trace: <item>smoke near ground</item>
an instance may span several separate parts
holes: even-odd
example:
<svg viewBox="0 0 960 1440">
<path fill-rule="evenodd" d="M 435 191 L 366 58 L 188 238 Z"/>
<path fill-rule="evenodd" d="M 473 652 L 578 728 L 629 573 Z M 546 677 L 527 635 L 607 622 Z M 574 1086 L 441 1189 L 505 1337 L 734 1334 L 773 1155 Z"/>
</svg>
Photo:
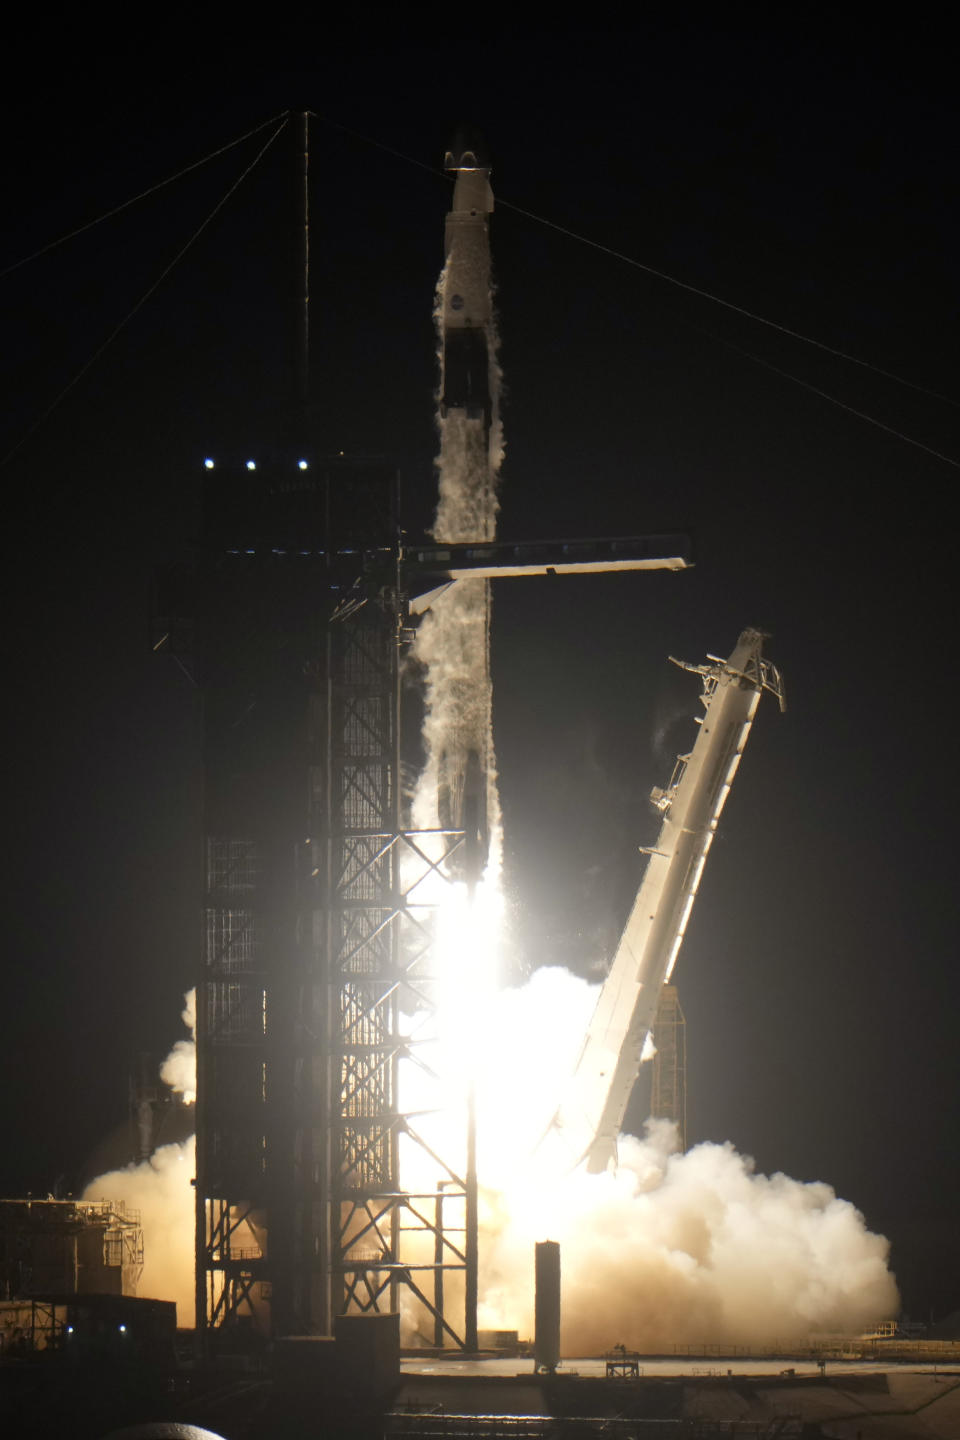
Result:
<svg viewBox="0 0 960 1440">
<path fill-rule="evenodd" d="M 781 1174 L 763 1176 L 731 1145 L 701 1144 L 685 1154 L 676 1154 L 673 1127 L 665 1122 L 652 1126 L 644 1140 L 622 1139 L 619 1171 L 598 1176 L 577 1173 L 556 1197 L 535 1189 L 489 1196 L 485 1221 L 482 1326 L 493 1328 L 511 1326 L 532 1334 L 532 1259 L 535 1240 L 551 1237 L 562 1245 L 563 1352 L 574 1355 L 603 1352 L 619 1342 L 647 1352 L 681 1343 L 777 1347 L 804 1342 L 823 1333 L 855 1335 L 899 1310 L 896 1284 L 887 1267 L 889 1242 L 867 1230 L 863 1216 L 824 1183 L 802 1183 Z M 546 1226 L 540 1217 L 553 1211 L 552 1223 Z"/>
<path fill-rule="evenodd" d="M 855 1335 L 899 1310 L 896 1284 L 888 1269 L 888 1241 L 868 1231 L 863 1216 L 824 1182 L 801 1183 L 782 1174 L 762 1175 L 730 1144 L 702 1144 L 683 1154 L 675 1153 L 676 1136 L 669 1121 L 652 1125 L 644 1139 L 622 1138 L 619 1171 L 598 1176 L 577 1173 L 557 1196 L 534 1189 L 489 1197 L 484 1229 L 483 1327 L 511 1326 L 532 1334 L 532 1266 L 534 1241 L 548 1237 L 561 1243 L 563 1310 L 562 1348 L 566 1355 L 600 1353 L 619 1343 L 650 1353 L 684 1343 L 780 1348 L 827 1334 Z"/>
<path fill-rule="evenodd" d="M 140 1297 L 176 1301 L 179 1327 L 192 1327 L 194 1316 L 194 1192 L 191 1182 L 195 1174 L 194 1141 L 192 1137 L 183 1143 L 160 1147 L 147 1161 L 99 1176 L 86 1187 L 83 1198 L 124 1202 L 128 1209 L 139 1211 L 144 1234 L 144 1268 L 137 1292 Z"/>
<path fill-rule="evenodd" d="M 592 1176 L 581 1170 L 559 1176 L 536 1142 L 549 1123 L 563 1079 L 574 1061 L 597 991 L 563 970 L 542 969 L 523 988 L 500 993 L 490 1016 L 504 1062 L 484 1077 L 480 1126 L 481 1178 L 486 1183 L 481 1224 L 481 1327 L 533 1333 L 533 1247 L 537 1240 L 552 1239 L 561 1243 L 564 1354 L 598 1353 L 620 1343 L 649 1352 L 676 1344 L 789 1345 L 823 1333 L 857 1334 L 900 1308 L 895 1282 L 888 1269 L 889 1242 L 868 1230 L 862 1215 L 827 1184 L 761 1174 L 732 1144 L 702 1144 L 680 1155 L 674 1128 L 667 1122 L 649 1122 L 645 1138 L 620 1137 L 618 1171 Z"/>
<path fill-rule="evenodd" d="M 128 1209 L 139 1211 L 144 1235 L 144 1267 L 137 1294 L 141 1297 L 176 1301 L 179 1327 L 192 1327 L 194 1320 L 194 1209 L 195 1143 L 193 1137 L 181 1143 L 159 1147 L 147 1160 L 97 1177 L 86 1188 L 82 1198 L 124 1202 Z M 179 1039 L 160 1067 L 160 1078 L 191 1105 L 195 1101 L 196 1083 L 195 1028 L 195 990 L 187 992 L 182 1017 L 191 1034 L 189 1039 Z"/>
</svg>

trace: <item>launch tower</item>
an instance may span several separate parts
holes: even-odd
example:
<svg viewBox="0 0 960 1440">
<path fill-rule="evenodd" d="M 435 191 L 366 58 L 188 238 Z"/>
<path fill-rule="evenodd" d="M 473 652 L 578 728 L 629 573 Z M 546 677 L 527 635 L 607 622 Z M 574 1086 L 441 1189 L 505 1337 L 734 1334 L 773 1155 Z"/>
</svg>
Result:
<svg viewBox="0 0 960 1440">
<path fill-rule="evenodd" d="M 399 1172 L 401 1136 L 416 1145 L 415 1121 L 400 1108 L 399 1062 L 416 1048 L 402 1017 L 429 1009 L 432 909 L 416 893 L 427 871 L 441 876 L 463 842 L 462 831 L 432 835 L 431 850 L 405 824 L 400 787 L 399 668 L 405 618 L 399 585 L 395 474 L 383 462 L 292 460 L 226 462 L 207 459 L 201 560 L 194 573 L 166 578 L 156 648 L 175 651 L 202 688 L 204 710 L 204 952 L 197 998 L 198 1067 L 196 1323 L 202 1336 L 254 1326 L 265 1334 L 329 1333 L 336 1313 L 397 1308 L 401 1286 L 422 1306 L 426 1339 L 475 1347 L 475 1322 L 447 1318 L 455 1297 L 476 1291 L 463 1277 L 476 1257 L 465 1243 L 468 1175 L 431 1151 L 436 1184 L 413 1195 L 402 1189 Z"/>
<path fill-rule="evenodd" d="M 160 578 L 154 650 L 174 654 L 195 681 L 203 700 L 203 947 L 197 1001 L 196 1326 L 206 1347 L 252 1329 L 266 1336 L 331 1333 L 335 1316 L 401 1308 L 424 1343 L 476 1349 L 477 1187 L 469 1114 L 461 1137 L 437 1141 L 424 1123 L 443 1098 L 406 1105 L 399 1086 L 405 1061 L 415 1065 L 434 1036 L 436 887 L 479 875 L 488 826 L 486 726 L 451 728 L 434 752 L 438 804 L 428 830 L 412 828 L 401 787 L 400 671 L 403 649 L 413 638 L 408 619 L 457 586 L 450 612 L 476 636 L 485 662 L 472 712 L 489 714 L 488 581 L 494 577 L 687 567 L 687 538 L 675 535 L 513 545 L 493 540 L 492 525 L 448 516 L 440 542 L 404 550 L 398 525 L 396 476 L 384 461 L 320 457 L 290 450 L 269 456 L 209 456 L 203 463 L 203 521 L 197 564 Z M 489 391 L 488 312 L 475 311 L 473 252 L 486 255 L 487 171 L 460 153 L 445 280 L 444 444 L 448 479 L 452 452 L 478 454 L 470 475 L 487 476 L 494 408 Z M 401 1177 L 401 1154 L 416 1155 L 414 1187 Z"/>
</svg>

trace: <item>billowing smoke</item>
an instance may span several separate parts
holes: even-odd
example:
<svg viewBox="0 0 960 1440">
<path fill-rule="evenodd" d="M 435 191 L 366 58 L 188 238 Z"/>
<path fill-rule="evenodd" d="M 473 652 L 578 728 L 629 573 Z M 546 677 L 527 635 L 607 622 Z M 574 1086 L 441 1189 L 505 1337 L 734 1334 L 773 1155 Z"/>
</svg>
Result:
<svg viewBox="0 0 960 1440">
<path fill-rule="evenodd" d="M 550 1237 L 562 1245 L 563 1353 L 576 1355 L 602 1352 L 619 1343 L 652 1352 L 678 1344 L 716 1344 L 761 1347 L 797 1344 L 823 1333 L 856 1334 L 899 1309 L 895 1282 L 887 1267 L 889 1242 L 867 1230 L 863 1216 L 824 1182 L 802 1183 L 781 1174 L 763 1175 L 730 1144 L 701 1144 L 684 1154 L 676 1153 L 676 1133 L 670 1122 L 651 1122 L 644 1140 L 621 1137 L 618 1171 L 595 1176 L 579 1171 L 556 1189 L 527 1186 L 488 1195 L 482 1235 L 481 1325 L 532 1333 L 532 1261 L 534 1241 Z"/>
<path fill-rule="evenodd" d="M 176 1301 L 179 1327 L 192 1327 L 194 1315 L 194 1191 L 191 1182 L 195 1174 L 194 1141 L 192 1137 L 185 1142 L 161 1147 L 142 1163 L 99 1176 L 86 1187 L 83 1198 L 124 1202 L 128 1208 L 139 1211 L 144 1234 L 144 1269 L 138 1288 L 139 1297 Z"/>
<path fill-rule="evenodd" d="M 196 1102 L 196 992 L 195 988 L 187 992 L 184 998 L 185 1003 L 181 1018 L 190 1032 L 190 1038 L 178 1040 L 169 1054 L 162 1063 L 159 1071 L 160 1079 L 176 1093 L 183 1096 L 185 1103 L 192 1104 Z"/>
<path fill-rule="evenodd" d="M 560 969 L 542 968 L 522 988 L 502 991 L 485 1021 L 508 1062 L 486 1070 L 480 1092 L 480 1177 L 485 1184 L 481 1240 L 482 1328 L 516 1328 L 532 1334 L 533 1243 L 546 1237 L 561 1242 L 565 1354 L 597 1353 L 619 1343 L 648 1351 L 675 1344 L 786 1345 L 826 1332 L 853 1334 L 898 1310 L 897 1287 L 887 1267 L 889 1242 L 867 1230 L 863 1216 L 825 1184 L 762 1174 L 730 1144 L 704 1144 L 678 1154 L 675 1130 L 668 1122 L 650 1122 L 644 1139 L 621 1137 L 617 1172 L 558 1174 L 549 1151 L 541 1144 L 594 1005 L 596 988 Z"/>
<path fill-rule="evenodd" d="M 82 1198 L 124 1202 L 128 1208 L 139 1211 L 144 1234 L 144 1267 L 137 1293 L 142 1297 L 176 1301 L 179 1326 L 188 1328 L 194 1324 L 194 1209 L 195 1143 L 193 1137 L 183 1142 L 160 1147 L 144 1161 L 97 1177 L 86 1188 Z M 195 990 L 187 992 L 182 1017 L 192 1037 L 178 1040 L 160 1067 L 160 1078 L 191 1105 L 196 1097 L 195 1012 Z"/>
</svg>

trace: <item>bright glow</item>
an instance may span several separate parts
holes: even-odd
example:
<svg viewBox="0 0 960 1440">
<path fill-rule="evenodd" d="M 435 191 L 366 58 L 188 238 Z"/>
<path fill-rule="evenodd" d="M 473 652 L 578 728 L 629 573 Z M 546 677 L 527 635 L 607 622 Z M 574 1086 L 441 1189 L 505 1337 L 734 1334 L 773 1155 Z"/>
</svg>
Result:
<svg viewBox="0 0 960 1440">
<path fill-rule="evenodd" d="M 204 467 L 208 469 L 213 469 L 215 465 L 215 461 L 211 458 L 204 458 Z"/>
<path fill-rule="evenodd" d="M 124 1324 L 118 1324 L 118 1331 L 124 1335 L 127 1331 L 127 1326 Z"/>
<path fill-rule="evenodd" d="M 439 983 L 438 990 L 439 1026 L 443 1073 L 464 1099 L 470 1087 L 475 1085 L 489 1047 L 489 1027 L 493 1020 L 493 1004 L 497 989 L 499 936 L 502 902 L 497 886 L 482 882 L 471 899 L 463 883 L 448 886 L 449 893 L 439 912 L 439 937 L 437 943 Z"/>
<path fill-rule="evenodd" d="M 426 862 L 412 856 L 407 863 L 404 884 L 411 913 L 436 934 L 429 969 L 435 979 L 431 987 L 435 1009 L 426 1008 L 404 1017 L 405 1030 L 413 1043 L 412 1060 L 401 1062 L 401 1107 L 414 1117 L 414 1133 L 462 1174 L 466 1161 L 467 1110 L 472 1101 L 483 1104 L 478 1092 L 484 1077 L 497 993 L 502 901 L 498 886 L 486 877 L 471 898 L 463 882 L 446 879 Z M 414 1139 L 400 1134 L 401 1173 L 405 1184 L 436 1188 L 437 1164 Z M 421 839 L 436 861 L 442 854 L 440 840 L 430 847 L 430 836 Z"/>
<path fill-rule="evenodd" d="M 253 471 L 257 468 L 256 461 L 251 459 L 246 462 L 246 467 L 249 471 Z"/>
<path fill-rule="evenodd" d="M 704 1144 L 680 1156 L 672 1125 L 652 1121 L 644 1140 L 620 1137 L 618 1170 L 594 1176 L 568 1166 L 556 1150 L 543 1143 L 596 1002 L 597 988 L 559 968 L 542 967 L 520 988 L 498 988 L 497 971 L 502 945 L 503 904 L 496 884 L 485 879 L 472 902 L 462 884 L 445 884 L 429 871 L 414 898 L 437 905 L 440 1036 L 422 1059 L 441 1080 L 442 1112 L 424 1113 L 437 1092 L 420 1066 L 405 1061 L 401 1074 L 401 1105 L 412 1117 L 412 1128 L 455 1168 L 462 1162 L 468 1098 L 476 1094 L 480 1195 L 480 1326 L 532 1333 L 531 1256 L 534 1242 L 548 1235 L 562 1244 L 565 1353 L 590 1353 L 609 1348 L 615 1337 L 640 1347 L 708 1340 L 746 1344 L 805 1339 L 818 1330 L 854 1333 L 897 1308 L 896 1286 L 887 1268 L 888 1242 L 868 1232 L 859 1213 L 826 1185 L 755 1174 L 753 1162 L 728 1145 Z M 437 1187 L 438 1167 L 409 1137 L 401 1137 L 401 1167 L 405 1187 Z M 407 1017 L 407 1033 L 415 1040 L 423 1015 Z"/>
<path fill-rule="evenodd" d="M 300 459 L 298 462 L 298 467 L 302 472 L 308 468 L 308 463 L 306 459 Z"/>
</svg>

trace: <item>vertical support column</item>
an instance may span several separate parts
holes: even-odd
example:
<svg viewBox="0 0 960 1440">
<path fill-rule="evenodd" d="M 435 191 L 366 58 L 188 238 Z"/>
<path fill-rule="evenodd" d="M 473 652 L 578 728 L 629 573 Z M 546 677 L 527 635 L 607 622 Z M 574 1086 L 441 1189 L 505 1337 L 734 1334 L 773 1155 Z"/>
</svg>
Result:
<svg viewBox="0 0 960 1440">
<path fill-rule="evenodd" d="M 536 1372 L 553 1373 L 559 1364 L 560 1354 L 561 1294 L 560 1247 L 557 1242 L 546 1241 L 535 1244 L 535 1331 L 534 1354 Z"/>
<path fill-rule="evenodd" d="M 467 1351 L 473 1353 L 478 1350 L 477 1316 L 478 1294 L 478 1187 L 476 1146 L 476 1093 L 475 1080 L 471 1077 L 468 1099 L 467 1129 L 466 1198 L 466 1216 L 465 1257 L 466 1261 L 465 1290 L 464 1346 Z"/>
<path fill-rule="evenodd" d="M 653 1118 L 667 1119 L 676 1124 L 681 1150 L 686 1150 L 686 1064 L 685 1021 L 676 986 L 666 982 L 661 989 L 652 1035 L 655 1051 L 652 1063 L 650 1113 Z"/>
<path fill-rule="evenodd" d="M 331 1234 L 330 1305 L 333 1316 L 350 1307 L 379 1309 L 384 1293 L 395 1307 L 399 1274 L 398 1071 L 402 1039 L 399 1032 L 399 935 L 396 921 L 399 891 L 395 838 L 399 829 L 398 672 L 396 602 L 369 603 L 330 627 L 330 777 L 327 819 L 330 884 L 327 906 L 332 1023 L 329 1110 L 330 1159 L 329 1220 Z"/>
</svg>

